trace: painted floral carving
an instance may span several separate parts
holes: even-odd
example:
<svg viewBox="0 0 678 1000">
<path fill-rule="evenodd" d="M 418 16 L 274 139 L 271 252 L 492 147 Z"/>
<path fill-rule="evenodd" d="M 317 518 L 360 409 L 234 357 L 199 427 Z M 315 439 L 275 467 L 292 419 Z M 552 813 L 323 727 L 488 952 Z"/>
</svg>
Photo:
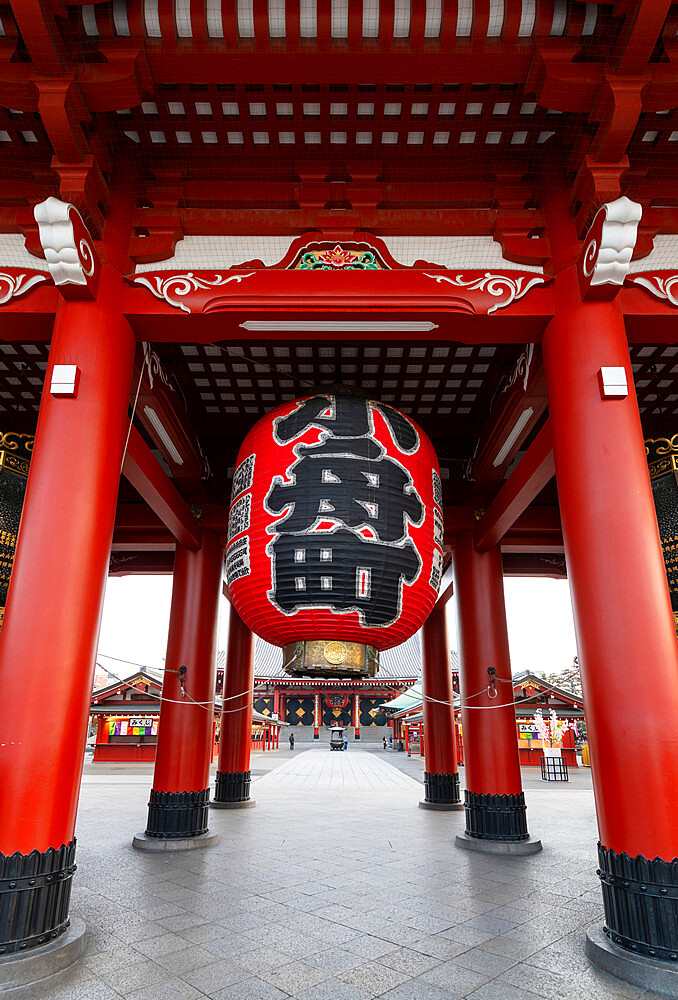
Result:
<svg viewBox="0 0 678 1000">
<path fill-rule="evenodd" d="M 338 269 L 382 269 L 382 266 L 375 254 L 371 251 L 345 248 L 338 244 L 333 249 L 321 250 L 311 250 L 303 253 L 295 269 L 333 270 Z"/>
</svg>

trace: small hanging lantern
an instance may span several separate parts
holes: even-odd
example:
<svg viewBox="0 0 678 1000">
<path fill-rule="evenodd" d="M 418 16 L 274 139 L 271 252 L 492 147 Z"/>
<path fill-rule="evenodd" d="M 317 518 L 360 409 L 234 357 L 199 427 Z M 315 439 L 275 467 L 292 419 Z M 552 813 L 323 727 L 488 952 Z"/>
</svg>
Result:
<svg viewBox="0 0 678 1000">
<path fill-rule="evenodd" d="M 284 404 L 261 419 L 247 436 L 238 454 L 230 507 L 226 564 L 231 601 L 245 623 L 266 641 L 284 647 L 284 668 L 289 674 L 317 676 L 374 676 L 378 668 L 379 652 L 402 643 L 421 627 L 436 600 L 442 572 L 443 521 L 441 485 L 437 459 L 429 439 L 410 419 L 389 405 L 349 395 L 321 394 Z"/>
</svg>

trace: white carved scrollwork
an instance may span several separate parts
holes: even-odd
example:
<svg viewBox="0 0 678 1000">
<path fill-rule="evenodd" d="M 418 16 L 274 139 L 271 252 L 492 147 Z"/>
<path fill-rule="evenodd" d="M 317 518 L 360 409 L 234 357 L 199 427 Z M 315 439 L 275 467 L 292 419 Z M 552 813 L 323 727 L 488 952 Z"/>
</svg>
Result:
<svg viewBox="0 0 678 1000">
<path fill-rule="evenodd" d="M 508 378 L 501 392 L 505 392 L 511 389 L 521 375 L 523 376 L 523 390 L 526 391 L 532 362 L 534 354 L 534 343 L 529 343 L 526 347 L 517 360 L 513 370 L 511 374 Z"/>
<path fill-rule="evenodd" d="M 93 244 L 81 216 L 75 207 L 56 198 L 50 197 L 34 207 L 34 216 L 39 227 L 40 240 L 51 275 L 57 286 L 88 286 L 95 270 L 96 258 Z"/>
<path fill-rule="evenodd" d="M 456 287 L 470 291 L 479 291 L 501 300 L 488 309 L 488 315 L 499 309 L 504 308 L 522 297 L 534 286 L 546 283 L 547 279 L 542 276 L 524 276 L 512 277 L 507 274 L 496 274 L 489 272 L 485 272 L 484 276 L 465 279 L 462 273 L 449 277 L 444 275 L 426 274 L 426 277 L 433 278 L 437 283 L 446 282 Z"/>
<path fill-rule="evenodd" d="M 157 375 L 165 387 L 170 392 L 175 392 L 177 387 L 173 384 L 163 366 L 157 353 L 153 351 L 149 343 L 144 342 L 143 346 L 144 358 L 149 384 L 149 388 L 153 391 L 154 383 L 154 376 Z"/>
<path fill-rule="evenodd" d="M 674 306 L 678 307 L 678 273 L 664 277 L 659 275 L 653 275 L 650 277 L 635 274 L 628 277 L 634 284 L 639 285 L 644 288 L 654 296 L 659 299 L 666 300 Z"/>
<path fill-rule="evenodd" d="M 642 214 L 642 206 L 624 196 L 612 202 L 603 205 L 592 224 L 582 253 L 581 266 L 585 278 L 589 280 L 591 286 L 607 285 L 622 286 L 628 272 L 637 237 L 637 230 Z"/>
<path fill-rule="evenodd" d="M 239 283 L 246 278 L 253 276 L 256 272 L 250 272 L 246 274 L 222 274 L 216 273 L 214 278 L 210 279 L 196 276 L 192 271 L 184 274 L 174 274 L 164 279 L 161 275 L 137 276 L 132 280 L 136 283 L 145 285 L 157 298 L 165 301 L 170 305 L 188 313 L 192 312 L 190 305 L 184 302 L 179 299 L 197 291 L 225 285 L 231 282 Z"/>
<path fill-rule="evenodd" d="M 25 273 L 11 274 L 7 272 L 0 272 L 0 305 L 5 304 L 13 298 L 20 296 L 26 293 L 37 284 L 47 280 L 46 274 L 32 274 L 30 275 Z"/>
</svg>

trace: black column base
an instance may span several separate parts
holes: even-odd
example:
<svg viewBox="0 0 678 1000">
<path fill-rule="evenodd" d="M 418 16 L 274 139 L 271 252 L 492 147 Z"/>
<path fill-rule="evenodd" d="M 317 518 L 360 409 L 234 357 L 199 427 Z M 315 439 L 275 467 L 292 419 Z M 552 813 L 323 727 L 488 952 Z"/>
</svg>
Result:
<svg viewBox="0 0 678 1000">
<path fill-rule="evenodd" d="M 215 803 L 224 802 L 245 802 L 250 799 L 251 771 L 242 772 L 216 772 L 216 782 L 214 799 Z"/>
<path fill-rule="evenodd" d="M 145 836 L 160 839 L 183 839 L 204 835 L 208 830 L 209 800 L 210 790 L 208 788 L 200 791 L 182 792 L 162 792 L 151 790 Z"/>
<path fill-rule="evenodd" d="M 439 804 L 455 804 L 460 803 L 460 789 L 458 773 L 437 774 L 424 772 L 425 802 Z"/>
<path fill-rule="evenodd" d="M 474 838 L 497 841 L 514 842 L 525 841 L 529 839 L 526 816 L 526 807 L 523 792 L 516 794 L 486 794 L 465 791 L 466 835 Z"/>
<path fill-rule="evenodd" d="M 678 859 L 668 862 L 658 858 L 650 860 L 641 855 L 633 857 L 625 853 L 618 854 L 598 844 L 599 868 L 597 872 L 601 880 L 605 915 L 604 933 L 614 944 L 638 954 L 678 964 Z"/>
<path fill-rule="evenodd" d="M 0 853 L 0 956 L 24 951 L 52 941 L 65 932 L 70 924 L 68 914 L 73 874 L 77 867 L 74 863 L 76 840 L 57 849 L 51 848 L 42 853 L 35 850 L 28 854 L 17 852 L 8 856 Z"/>
<path fill-rule="evenodd" d="M 354 740 L 356 741 L 360 741 L 361 737 L 359 730 L 356 730 L 354 734 Z"/>
</svg>

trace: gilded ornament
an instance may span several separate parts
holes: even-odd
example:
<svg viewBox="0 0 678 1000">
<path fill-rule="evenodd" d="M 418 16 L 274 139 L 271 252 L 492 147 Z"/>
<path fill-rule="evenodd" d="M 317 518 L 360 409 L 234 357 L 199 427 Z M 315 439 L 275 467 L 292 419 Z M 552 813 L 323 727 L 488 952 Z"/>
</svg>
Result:
<svg viewBox="0 0 678 1000">
<path fill-rule="evenodd" d="M 348 653 L 346 646 L 342 642 L 335 641 L 329 642 L 325 648 L 325 657 L 331 664 L 341 664 L 346 660 Z"/>
</svg>

